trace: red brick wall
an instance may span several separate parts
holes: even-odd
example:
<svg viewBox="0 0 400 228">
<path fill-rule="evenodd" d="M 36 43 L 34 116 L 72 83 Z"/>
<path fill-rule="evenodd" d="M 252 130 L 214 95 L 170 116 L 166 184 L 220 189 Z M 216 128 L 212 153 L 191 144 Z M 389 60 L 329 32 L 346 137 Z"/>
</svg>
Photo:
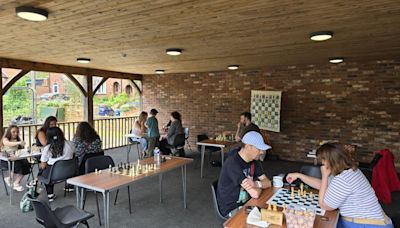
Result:
<svg viewBox="0 0 400 228">
<path fill-rule="evenodd" d="M 384 148 L 390 148 L 395 154 L 398 164 L 400 160 L 400 60 L 395 60 L 360 63 L 350 62 L 338 65 L 314 65 L 279 67 L 271 69 L 182 74 L 146 75 L 143 80 L 143 106 L 146 111 L 154 107 L 160 111 L 159 116 L 160 125 L 165 124 L 171 111 L 177 110 L 182 113 L 184 125 L 190 127 L 191 133 L 190 143 L 195 143 L 197 133 L 207 133 L 213 136 L 225 130 L 235 130 L 239 113 L 250 110 L 250 96 L 251 90 L 282 90 L 281 133 L 270 132 L 271 142 L 275 152 L 283 158 L 293 160 L 305 159 L 306 152 L 316 147 L 319 140 L 339 140 L 344 143 L 350 143 L 359 145 L 359 159 L 370 159 L 371 152 Z"/>
</svg>

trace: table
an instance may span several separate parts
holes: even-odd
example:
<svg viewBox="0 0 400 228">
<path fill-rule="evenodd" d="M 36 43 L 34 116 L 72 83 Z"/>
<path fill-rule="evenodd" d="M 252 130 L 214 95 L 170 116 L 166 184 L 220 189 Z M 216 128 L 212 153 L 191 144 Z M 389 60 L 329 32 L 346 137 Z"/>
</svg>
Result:
<svg viewBox="0 0 400 228">
<path fill-rule="evenodd" d="M 129 156 L 131 149 L 131 148 L 134 143 L 130 142 L 130 138 L 134 138 L 139 139 L 143 137 L 141 136 L 139 136 L 135 134 L 131 133 L 130 134 L 126 134 L 125 137 L 128 138 L 128 142 L 127 155 L 127 163 L 129 163 Z M 142 159 L 143 157 L 141 156 L 141 152 L 139 146 L 137 146 L 141 143 L 138 141 L 133 141 L 136 142 L 138 154 L 138 159 Z"/>
<path fill-rule="evenodd" d="M 2 160 L 8 162 L 8 169 L 10 177 L 10 205 L 12 205 L 13 199 L 13 194 L 14 188 L 13 190 L 14 184 L 14 180 L 13 176 L 15 176 L 10 174 L 13 173 L 14 173 L 14 169 L 15 161 L 26 159 L 30 157 L 36 157 L 41 156 L 41 152 L 34 152 L 36 153 L 31 153 L 23 154 L 17 157 L 6 157 L 2 155 L 0 155 L 0 160 Z"/>
<path fill-rule="evenodd" d="M 241 144 L 241 142 L 231 141 L 221 141 L 206 139 L 208 140 L 205 140 L 198 142 L 197 143 L 198 146 L 201 146 L 201 178 L 203 178 L 203 171 L 204 161 L 205 147 L 208 146 L 213 147 L 217 147 L 221 149 L 221 163 L 223 166 L 224 158 L 224 153 L 230 149 L 231 148 L 235 146 L 239 147 Z"/>
<path fill-rule="evenodd" d="M 97 174 L 93 172 L 80 176 L 71 178 L 66 181 L 69 184 L 75 185 L 76 191 L 76 202 L 78 207 L 82 209 L 84 193 L 84 189 L 100 192 L 103 196 L 104 222 L 106 228 L 110 227 L 110 215 L 109 211 L 110 205 L 110 192 L 123 188 L 145 178 L 157 175 L 159 176 L 160 202 L 162 202 L 162 194 L 163 196 L 162 187 L 162 175 L 166 172 L 181 167 L 182 177 L 183 203 L 184 208 L 187 208 L 186 201 L 186 165 L 194 161 L 193 159 L 177 157 L 166 157 L 168 159 L 160 165 L 160 169 L 153 170 L 147 173 L 132 177 L 111 173 L 106 169 L 101 171 L 103 172 Z M 150 164 L 154 163 L 154 157 L 149 157 L 140 161 L 140 164 Z"/>
<path fill-rule="evenodd" d="M 232 217 L 224 223 L 224 228 L 257 228 L 257 226 L 246 224 L 247 215 L 245 212 L 245 207 L 243 207 Z M 314 226 L 316 228 L 336 228 L 339 217 L 338 209 L 334 211 L 326 211 L 324 217 L 328 217 L 328 221 L 321 220 L 321 216 L 317 215 L 315 219 Z M 264 190 L 263 191 L 258 199 L 252 199 L 247 202 L 245 206 L 257 206 L 261 208 L 267 208 L 266 202 L 279 188 L 272 187 Z M 282 226 L 275 225 L 271 225 L 267 228 L 277 228 L 279 227 L 286 228 L 285 224 Z M 278 210 L 282 210 L 282 209 L 278 207 Z"/>
</svg>

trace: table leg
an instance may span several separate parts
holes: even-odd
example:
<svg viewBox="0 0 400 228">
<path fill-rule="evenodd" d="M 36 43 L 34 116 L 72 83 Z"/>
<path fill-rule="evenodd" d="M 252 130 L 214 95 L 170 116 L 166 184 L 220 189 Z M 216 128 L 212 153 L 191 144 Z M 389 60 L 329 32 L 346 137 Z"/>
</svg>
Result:
<svg viewBox="0 0 400 228">
<path fill-rule="evenodd" d="M 221 148 L 221 167 L 223 165 L 224 161 L 224 148 Z"/>
<path fill-rule="evenodd" d="M 132 144 L 130 143 L 128 144 L 127 155 L 127 163 L 129 163 L 129 155 L 131 148 Z"/>
<path fill-rule="evenodd" d="M 163 199 L 163 176 L 161 172 L 159 175 L 159 183 L 160 199 L 160 203 L 162 203 Z"/>
<path fill-rule="evenodd" d="M 109 216 L 108 218 L 109 214 L 109 192 L 105 192 L 101 193 L 103 194 L 103 204 L 104 220 L 105 228 L 109 228 Z M 100 217 L 99 219 L 101 219 Z"/>
<path fill-rule="evenodd" d="M 107 223 L 106 228 L 109 228 L 110 224 L 110 193 L 109 191 L 106 193 L 107 197 Z"/>
<path fill-rule="evenodd" d="M 79 201 L 80 203 L 79 192 L 79 187 L 77 186 L 75 186 L 76 198 L 76 204 L 78 208 L 80 208 Z"/>
<path fill-rule="evenodd" d="M 203 178 L 203 171 L 204 161 L 205 147 L 203 144 L 201 147 L 201 178 Z"/>
<path fill-rule="evenodd" d="M 182 175 L 182 179 L 183 195 L 183 202 L 185 210 L 187 207 L 186 198 L 187 194 L 186 196 L 187 191 L 186 180 L 187 180 L 186 175 L 186 165 L 185 165 L 181 167 Z"/>
<path fill-rule="evenodd" d="M 79 189 L 81 190 L 80 195 L 80 204 L 79 208 L 82 209 L 83 209 L 83 203 L 84 197 L 85 191 L 84 193 L 85 189 L 83 188 Z"/>
<path fill-rule="evenodd" d="M 8 161 L 9 170 L 10 180 L 10 205 L 12 205 L 13 201 L 13 194 L 14 188 L 13 190 L 14 184 L 14 170 L 15 166 L 14 168 L 15 161 Z"/>
</svg>

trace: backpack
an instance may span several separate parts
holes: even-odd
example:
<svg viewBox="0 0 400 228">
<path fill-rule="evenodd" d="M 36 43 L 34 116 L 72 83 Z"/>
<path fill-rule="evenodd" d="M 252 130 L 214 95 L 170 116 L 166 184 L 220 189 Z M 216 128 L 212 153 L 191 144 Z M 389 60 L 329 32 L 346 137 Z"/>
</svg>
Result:
<svg viewBox="0 0 400 228">
<path fill-rule="evenodd" d="M 31 200 L 30 202 L 29 198 L 36 198 L 37 196 L 36 190 L 37 186 L 37 183 L 33 186 L 28 187 L 28 189 L 26 193 L 25 192 L 20 202 L 20 208 L 21 212 L 25 213 L 33 210 L 33 206 Z"/>
</svg>

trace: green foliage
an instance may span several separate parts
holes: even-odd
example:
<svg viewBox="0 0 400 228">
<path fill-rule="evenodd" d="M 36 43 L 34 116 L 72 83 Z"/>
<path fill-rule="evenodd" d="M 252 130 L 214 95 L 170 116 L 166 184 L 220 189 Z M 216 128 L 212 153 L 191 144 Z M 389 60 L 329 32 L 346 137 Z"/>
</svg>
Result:
<svg viewBox="0 0 400 228">
<path fill-rule="evenodd" d="M 126 93 L 122 93 L 116 96 L 106 97 L 101 97 L 95 96 L 94 99 L 94 104 L 97 105 L 103 104 L 109 107 L 115 108 L 119 108 L 120 107 L 124 104 L 130 101 L 130 99 Z"/>
<path fill-rule="evenodd" d="M 7 124 L 13 119 L 19 115 L 24 116 L 32 116 L 32 91 L 26 87 L 26 82 L 28 78 L 24 76 L 13 85 L 6 93 L 3 98 L 3 105 L 4 123 Z"/>
</svg>

